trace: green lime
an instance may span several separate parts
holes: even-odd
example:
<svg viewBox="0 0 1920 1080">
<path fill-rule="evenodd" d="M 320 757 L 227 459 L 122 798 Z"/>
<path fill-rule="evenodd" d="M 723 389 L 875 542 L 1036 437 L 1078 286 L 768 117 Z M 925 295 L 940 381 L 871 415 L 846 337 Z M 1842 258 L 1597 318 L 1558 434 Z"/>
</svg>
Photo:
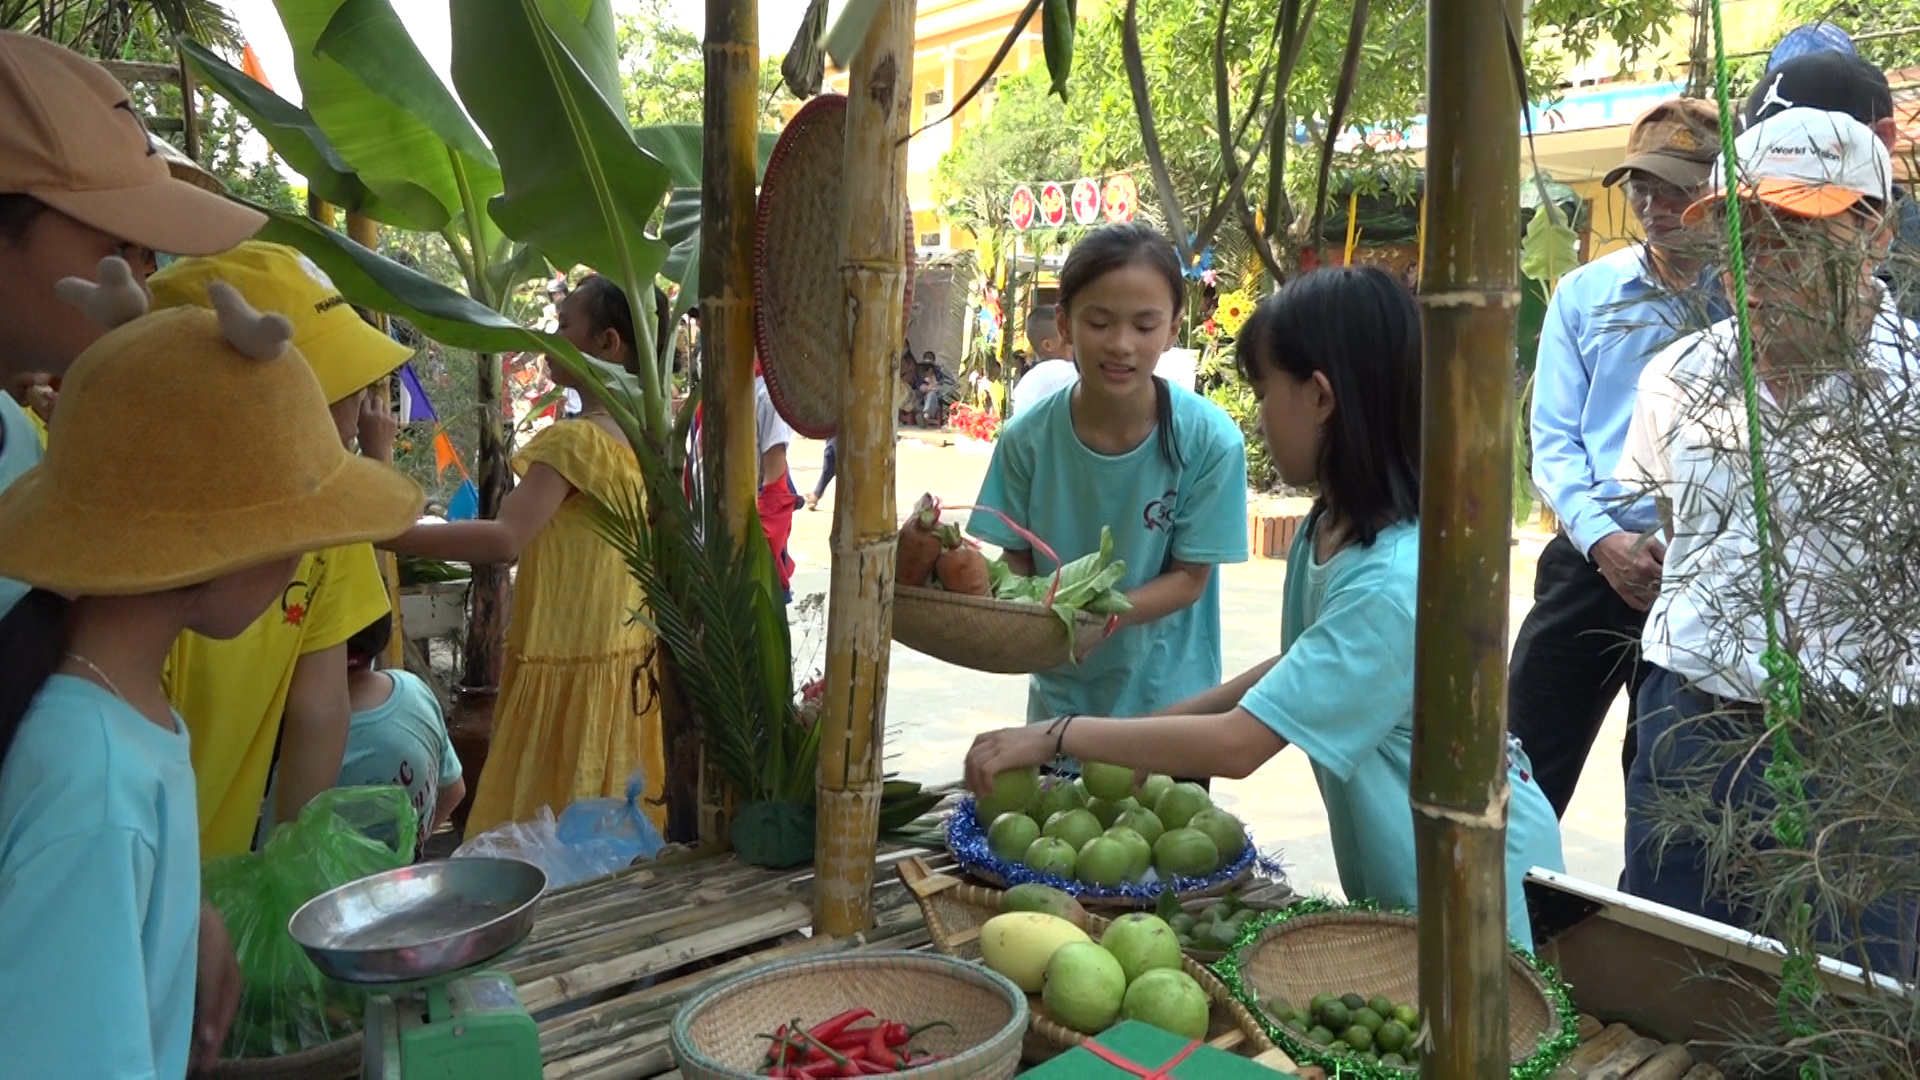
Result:
<svg viewBox="0 0 1920 1080">
<path fill-rule="evenodd" d="M 1354 1049 L 1362 1052 L 1370 1050 L 1373 1045 L 1373 1036 L 1371 1031 L 1358 1024 L 1354 1024 L 1343 1032 L 1341 1037 Z"/>
<path fill-rule="evenodd" d="M 1183 912 L 1174 916 L 1168 921 L 1169 925 L 1178 934 L 1191 936 L 1197 921 L 1189 914 Z"/>
<path fill-rule="evenodd" d="M 1351 1012 L 1343 1002 L 1335 1000 L 1325 1003 L 1317 1012 L 1317 1018 L 1329 1028 L 1336 1031 L 1343 1030 L 1351 1024 Z"/>
<path fill-rule="evenodd" d="M 1370 1052 L 1359 1054 L 1358 1060 L 1364 1064 L 1377 1065 L 1381 1063 L 1378 1056 Z"/>
<path fill-rule="evenodd" d="M 1285 1017 L 1291 1015 L 1293 1009 L 1290 1003 L 1282 996 L 1276 995 L 1267 1000 L 1266 1007 L 1277 1016 Z"/>
<path fill-rule="evenodd" d="M 1334 1040 L 1327 1048 L 1332 1052 L 1342 1054 L 1350 1053 L 1352 1048 L 1343 1040 Z"/>
<path fill-rule="evenodd" d="M 1398 1051 L 1405 1047 L 1412 1037 L 1409 1030 L 1397 1020 L 1389 1020 L 1380 1026 L 1375 1033 L 1376 1044 L 1384 1051 Z"/>
<path fill-rule="evenodd" d="M 1390 1052 L 1381 1056 L 1379 1063 L 1384 1066 L 1399 1067 L 1404 1067 L 1407 1063 L 1400 1053 Z"/>
<path fill-rule="evenodd" d="M 1299 1035 L 1305 1035 L 1307 1030 L 1297 1018 L 1293 1017 L 1289 1017 L 1283 1021 L 1283 1026 Z"/>
<path fill-rule="evenodd" d="M 1415 1008 L 1409 1005 L 1397 1005 L 1392 1010 L 1392 1018 L 1411 1030 L 1417 1030 L 1419 1026 L 1419 1013 Z"/>
<path fill-rule="evenodd" d="M 1204 918 L 1217 922 L 1228 920 L 1232 917 L 1233 911 L 1226 903 L 1216 903 L 1205 909 Z"/>
<path fill-rule="evenodd" d="M 1356 993 L 1348 993 L 1341 996 L 1340 1000 L 1346 1007 L 1350 1013 L 1366 1007 L 1366 1000 Z"/>
<path fill-rule="evenodd" d="M 1383 1017 L 1391 1017 L 1394 1006 L 1390 999 L 1382 995 L 1376 995 L 1367 1001 L 1367 1007 Z"/>
<path fill-rule="evenodd" d="M 1334 995 L 1323 994 L 1319 994 L 1312 997 L 1309 1007 L 1310 1011 L 1317 1015 L 1328 1002 L 1335 1000 Z"/>
<path fill-rule="evenodd" d="M 1326 1027 L 1322 1025 L 1314 1027 L 1305 1034 L 1308 1041 L 1315 1044 L 1325 1046 L 1333 1043 L 1334 1037 L 1331 1031 Z"/>
<path fill-rule="evenodd" d="M 1308 1010 L 1296 1009 L 1292 1013 L 1293 1019 L 1305 1028 L 1310 1029 L 1315 1023 L 1313 1016 Z"/>
<path fill-rule="evenodd" d="M 1352 1022 L 1356 1025 L 1365 1027 L 1371 1032 L 1377 1032 L 1385 1021 L 1377 1011 L 1369 1007 L 1364 1007 L 1352 1013 Z"/>
<path fill-rule="evenodd" d="M 1238 928 L 1230 924 L 1215 924 L 1210 932 L 1208 942 L 1209 947 L 1216 950 L 1223 951 L 1232 948 L 1239 935 Z"/>
</svg>

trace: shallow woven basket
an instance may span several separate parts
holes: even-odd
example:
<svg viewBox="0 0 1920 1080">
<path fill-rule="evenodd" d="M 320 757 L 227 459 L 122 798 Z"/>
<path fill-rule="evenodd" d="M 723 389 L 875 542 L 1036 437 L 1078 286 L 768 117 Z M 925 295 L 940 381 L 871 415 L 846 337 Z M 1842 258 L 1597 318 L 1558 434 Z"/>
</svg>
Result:
<svg viewBox="0 0 1920 1080">
<path fill-rule="evenodd" d="M 1001 891 L 961 883 L 948 875 L 929 874 L 922 860 L 912 859 L 902 863 L 897 871 L 914 895 L 925 918 L 934 947 L 944 954 L 970 961 L 981 961 L 980 931 L 988 920 L 1001 913 Z M 1234 998 L 1215 974 L 1190 956 L 1183 956 L 1183 970 L 1201 986 L 1212 1002 L 1207 1043 L 1215 1048 L 1251 1057 L 1275 1051 L 1275 1045 L 1249 1010 Z M 1030 997 L 1031 1021 L 1022 1056 L 1029 1063 L 1047 1060 L 1080 1044 L 1088 1037 L 1050 1019 L 1037 995 Z M 1086 930 L 1096 941 L 1110 921 L 1095 915 L 1088 915 Z"/>
<path fill-rule="evenodd" d="M 837 430 L 848 345 L 847 297 L 841 262 L 845 242 L 843 187 L 847 101 L 843 95 L 825 94 L 811 100 L 788 122 L 769 157 L 756 210 L 754 259 L 755 343 L 771 400 L 780 414 L 799 434 L 818 439 L 831 438 Z M 911 209 L 905 215 L 905 287 L 902 324 L 911 320 L 915 241 Z"/>
<path fill-rule="evenodd" d="M 867 1008 L 882 1016 L 914 1026 L 944 1019 L 957 1030 L 937 1028 L 918 1035 L 913 1046 L 946 1056 L 944 1060 L 893 1074 L 916 1080 L 1004 1080 L 1017 1072 L 1022 1038 L 1029 1022 L 1027 998 L 1012 982 L 980 965 L 928 953 L 868 952 L 780 962 L 749 971 L 706 990 L 682 1007 L 672 1023 L 672 1051 L 683 1076 L 691 1080 L 742 1080 L 760 1075 L 768 1043 L 762 1036 L 797 1018 L 810 1026 L 851 1008 Z"/>
<path fill-rule="evenodd" d="M 1102 639 L 1106 620 L 1084 612 L 1078 613 L 1073 642 L 1059 616 L 1043 605 L 959 594 L 931 588 L 895 585 L 893 612 L 893 640 L 947 663 L 980 671 L 1007 674 L 1030 674 L 1068 664 L 1077 649 L 1089 648 Z"/>
<path fill-rule="evenodd" d="M 1357 993 L 1366 998 L 1381 994 L 1395 1001 L 1418 1003 L 1418 919 L 1406 914 L 1347 911 L 1297 915 L 1271 926 L 1238 953 L 1243 985 L 1264 1002 L 1279 996 L 1298 1008 L 1320 994 Z M 1511 1061 L 1517 1066 L 1537 1053 L 1541 1041 L 1557 1035 L 1560 1020 L 1548 988 L 1538 973 L 1518 956 L 1509 956 L 1509 1017 Z"/>
</svg>

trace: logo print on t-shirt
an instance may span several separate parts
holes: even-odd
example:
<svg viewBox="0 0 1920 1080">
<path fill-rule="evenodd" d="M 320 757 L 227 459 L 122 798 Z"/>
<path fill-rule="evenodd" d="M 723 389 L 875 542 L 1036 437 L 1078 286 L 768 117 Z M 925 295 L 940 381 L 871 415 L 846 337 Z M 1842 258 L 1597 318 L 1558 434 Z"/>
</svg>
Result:
<svg viewBox="0 0 1920 1080">
<path fill-rule="evenodd" d="M 1173 516 L 1177 493 L 1177 489 L 1167 489 L 1161 497 L 1147 504 L 1143 512 L 1143 525 L 1149 531 L 1163 530 L 1170 531 L 1173 526 Z"/>
<path fill-rule="evenodd" d="M 308 583 L 300 580 L 295 580 L 282 592 L 281 607 L 285 624 L 297 627 L 302 625 L 311 606 L 312 590 Z"/>
</svg>

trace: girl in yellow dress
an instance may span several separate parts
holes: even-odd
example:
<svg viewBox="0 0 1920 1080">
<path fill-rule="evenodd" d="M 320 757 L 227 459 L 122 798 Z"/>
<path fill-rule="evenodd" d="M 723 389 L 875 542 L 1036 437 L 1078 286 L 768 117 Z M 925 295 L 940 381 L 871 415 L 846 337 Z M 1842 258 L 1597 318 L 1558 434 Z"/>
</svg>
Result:
<svg viewBox="0 0 1920 1080">
<path fill-rule="evenodd" d="M 404 554 L 470 563 L 518 563 L 508 644 L 491 741 L 465 832 L 471 837 L 505 823 L 532 819 L 544 804 L 558 814 L 577 798 L 624 796 L 628 776 L 637 768 L 646 776 L 645 813 L 664 830 L 664 756 L 660 712 L 652 681 L 653 635 L 630 616 L 641 607 L 641 594 L 620 556 L 593 528 L 594 500 L 626 501 L 643 481 L 630 444 L 592 392 L 555 367 L 553 381 L 580 393 L 585 408 L 578 418 L 558 421 L 532 438 L 512 459 L 519 480 L 494 519 L 421 525 L 383 546 Z M 559 332 L 584 353 L 622 367 L 632 362 L 634 343 L 631 309 L 620 288 L 596 274 L 583 281 L 558 307 Z"/>
</svg>

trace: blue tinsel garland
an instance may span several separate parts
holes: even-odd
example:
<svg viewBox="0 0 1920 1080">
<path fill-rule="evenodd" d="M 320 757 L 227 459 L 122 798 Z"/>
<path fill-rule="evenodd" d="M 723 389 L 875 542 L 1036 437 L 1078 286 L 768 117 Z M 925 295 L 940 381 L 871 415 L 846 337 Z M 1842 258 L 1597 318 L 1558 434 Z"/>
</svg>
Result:
<svg viewBox="0 0 1920 1080">
<path fill-rule="evenodd" d="M 1081 898 L 1124 899 L 1138 906 L 1149 907 L 1162 895 L 1167 883 L 1158 880 L 1127 883 L 1107 888 L 1039 872 L 1021 863 L 1002 860 L 990 851 L 987 835 L 976 814 L 974 798 L 968 797 L 957 806 L 947 822 L 948 846 L 958 862 L 967 870 L 990 873 L 1010 886 L 1031 883 L 1047 884 Z M 1205 890 L 1229 884 L 1251 868 L 1274 879 L 1283 876 L 1279 861 L 1259 854 L 1250 836 L 1244 850 L 1235 861 L 1211 875 L 1196 878 L 1176 877 L 1173 882 L 1176 894 Z"/>
<path fill-rule="evenodd" d="M 1403 1068 L 1363 1063 L 1354 1055 L 1336 1054 L 1276 1022 L 1242 974 L 1243 957 L 1267 929 L 1302 915 L 1348 912 L 1415 914 L 1368 901 L 1345 904 L 1314 898 L 1299 901 L 1288 908 L 1254 917 L 1244 925 L 1233 947 L 1212 968 L 1235 998 L 1247 1007 L 1270 1037 L 1296 1061 L 1322 1066 L 1336 1080 L 1407 1080 L 1420 1072 L 1417 1067 Z M 1578 1048 L 1578 1014 L 1566 985 L 1558 977 L 1556 971 L 1516 943 L 1510 943 L 1512 953 L 1539 976 L 1559 1022 L 1558 1028 L 1542 1036 L 1533 1054 L 1510 1069 L 1511 1080 L 1546 1080 Z"/>
</svg>

